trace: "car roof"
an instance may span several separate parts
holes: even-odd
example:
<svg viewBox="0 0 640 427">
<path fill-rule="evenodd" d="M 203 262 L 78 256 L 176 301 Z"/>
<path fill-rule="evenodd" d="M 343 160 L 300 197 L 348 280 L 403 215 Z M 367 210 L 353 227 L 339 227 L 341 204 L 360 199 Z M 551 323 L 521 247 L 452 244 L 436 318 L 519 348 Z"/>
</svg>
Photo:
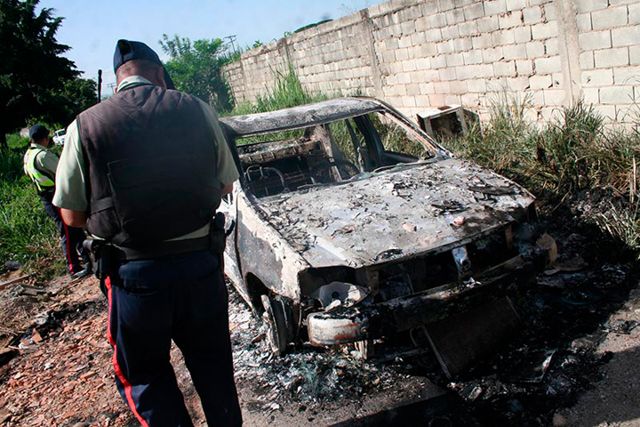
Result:
<svg viewBox="0 0 640 427">
<path fill-rule="evenodd" d="M 385 108 L 383 104 L 372 98 L 346 97 L 348 98 L 340 98 L 269 112 L 226 117 L 221 118 L 220 121 L 227 130 L 235 136 L 247 136 L 278 131 L 298 129 L 316 125 L 325 124 L 333 121 L 381 110 Z"/>
</svg>

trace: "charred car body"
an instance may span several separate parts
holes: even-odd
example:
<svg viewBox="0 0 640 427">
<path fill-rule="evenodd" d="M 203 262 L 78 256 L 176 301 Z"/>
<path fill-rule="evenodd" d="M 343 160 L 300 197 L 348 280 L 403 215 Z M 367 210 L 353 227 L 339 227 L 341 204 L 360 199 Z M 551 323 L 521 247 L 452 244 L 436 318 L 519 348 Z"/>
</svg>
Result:
<svg viewBox="0 0 640 427">
<path fill-rule="evenodd" d="M 550 254 L 536 243 L 534 198 L 529 192 L 507 179 L 470 162 L 453 158 L 450 153 L 393 108 L 373 98 L 342 98 L 283 110 L 221 119 L 241 174 L 240 184 L 224 199 L 221 208 L 227 217 L 228 240 L 225 255 L 225 272 L 244 299 L 270 324 L 269 340 L 273 350 L 282 354 L 290 342 L 306 340 L 315 345 L 357 343 L 364 352 L 376 340 L 390 339 L 403 334 L 422 337 L 433 348 L 447 374 L 454 374 L 482 352 L 488 341 L 487 334 L 498 340 L 517 322 L 517 315 L 503 288 L 544 265 Z M 459 360 L 447 349 L 455 340 L 471 355 Z M 459 317 L 464 313 L 473 313 L 472 318 Z"/>
</svg>

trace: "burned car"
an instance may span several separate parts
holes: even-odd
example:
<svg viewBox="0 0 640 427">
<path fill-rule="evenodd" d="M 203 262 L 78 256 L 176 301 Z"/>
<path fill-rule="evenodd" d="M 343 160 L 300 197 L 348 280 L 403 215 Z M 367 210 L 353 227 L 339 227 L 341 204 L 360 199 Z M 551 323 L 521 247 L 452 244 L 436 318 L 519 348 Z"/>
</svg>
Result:
<svg viewBox="0 0 640 427">
<path fill-rule="evenodd" d="M 474 163 L 456 158 L 404 116 L 385 103 L 372 98 L 354 97 L 331 100 L 272 112 L 222 118 L 221 122 L 242 175 L 232 194 L 225 197 L 219 210 L 225 213 L 228 238 L 225 259 L 225 274 L 256 313 L 263 315 L 270 327 L 268 338 L 273 351 L 283 354 L 290 343 L 307 341 L 313 345 L 326 346 L 354 343 L 365 354 L 377 343 L 404 337 L 431 347 L 448 375 L 459 371 L 509 333 L 519 320 L 506 289 L 544 266 L 549 258 L 549 245 L 536 244 L 534 197 L 519 185 Z M 464 349 L 462 358 L 451 348 L 456 346 Z"/>
</svg>

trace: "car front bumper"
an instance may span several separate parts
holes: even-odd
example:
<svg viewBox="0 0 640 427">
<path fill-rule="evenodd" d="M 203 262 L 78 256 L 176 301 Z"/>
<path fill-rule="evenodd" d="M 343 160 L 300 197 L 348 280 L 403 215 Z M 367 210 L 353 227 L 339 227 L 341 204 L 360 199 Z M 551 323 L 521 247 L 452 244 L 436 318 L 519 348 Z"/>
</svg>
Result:
<svg viewBox="0 0 640 427">
<path fill-rule="evenodd" d="M 471 281 L 448 284 L 422 292 L 374 304 L 357 304 L 350 307 L 340 306 L 330 311 L 310 313 L 307 318 L 307 327 L 310 344 L 318 346 L 329 346 L 377 338 L 423 326 L 436 321 L 444 319 L 455 313 L 471 308 L 488 299 L 505 295 L 505 287 L 509 284 L 522 281 L 535 276 L 536 272 L 544 268 L 548 255 L 547 251 L 539 249 L 526 256 L 519 255 L 484 271 Z"/>
</svg>

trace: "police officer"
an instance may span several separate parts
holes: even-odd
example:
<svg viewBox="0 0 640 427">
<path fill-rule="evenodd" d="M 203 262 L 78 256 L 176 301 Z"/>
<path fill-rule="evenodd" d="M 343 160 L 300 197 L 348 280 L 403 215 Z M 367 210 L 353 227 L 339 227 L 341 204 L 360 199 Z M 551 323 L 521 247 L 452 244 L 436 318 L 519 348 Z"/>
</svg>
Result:
<svg viewBox="0 0 640 427">
<path fill-rule="evenodd" d="M 82 244 L 85 236 L 82 228 L 68 227 L 62 220 L 58 209 L 51 204 L 55 189 L 55 176 L 59 159 L 56 155 L 47 149 L 50 144 L 49 131 L 46 127 L 40 124 L 36 124 L 29 129 L 30 144 L 24 156 L 24 170 L 27 176 L 32 180 L 36 187 L 40 199 L 48 216 L 52 218 L 55 223 L 59 233 L 62 249 L 66 260 L 68 272 L 74 278 L 84 277 L 90 273 L 88 266 L 89 257 L 85 253 Z M 79 254 L 82 254 L 82 258 L 87 266 L 82 266 Z"/>
<path fill-rule="evenodd" d="M 171 339 L 180 348 L 199 396 L 209 425 L 241 425 L 241 415 L 234 380 L 228 322 L 228 296 L 220 266 L 225 234 L 215 213 L 223 194 L 230 192 L 238 173 L 215 113 L 207 104 L 187 94 L 174 90 L 156 53 L 142 42 L 118 40 L 114 56 L 114 69 L 117 80 L 117 94 L 80 114 L 67 130 L 65 146 L 60 161 L 54 205 L 59 206 L 66 224 L 86 227 L 89 233 L 105 242 L 99 252 L 99 273 L 107 290 L 109 309 L 107 337 L 114 349 L 113 362 L 118 390 L 142 426 L 188 426 L 192 424 L 170 362 Z"/>
</svg>

